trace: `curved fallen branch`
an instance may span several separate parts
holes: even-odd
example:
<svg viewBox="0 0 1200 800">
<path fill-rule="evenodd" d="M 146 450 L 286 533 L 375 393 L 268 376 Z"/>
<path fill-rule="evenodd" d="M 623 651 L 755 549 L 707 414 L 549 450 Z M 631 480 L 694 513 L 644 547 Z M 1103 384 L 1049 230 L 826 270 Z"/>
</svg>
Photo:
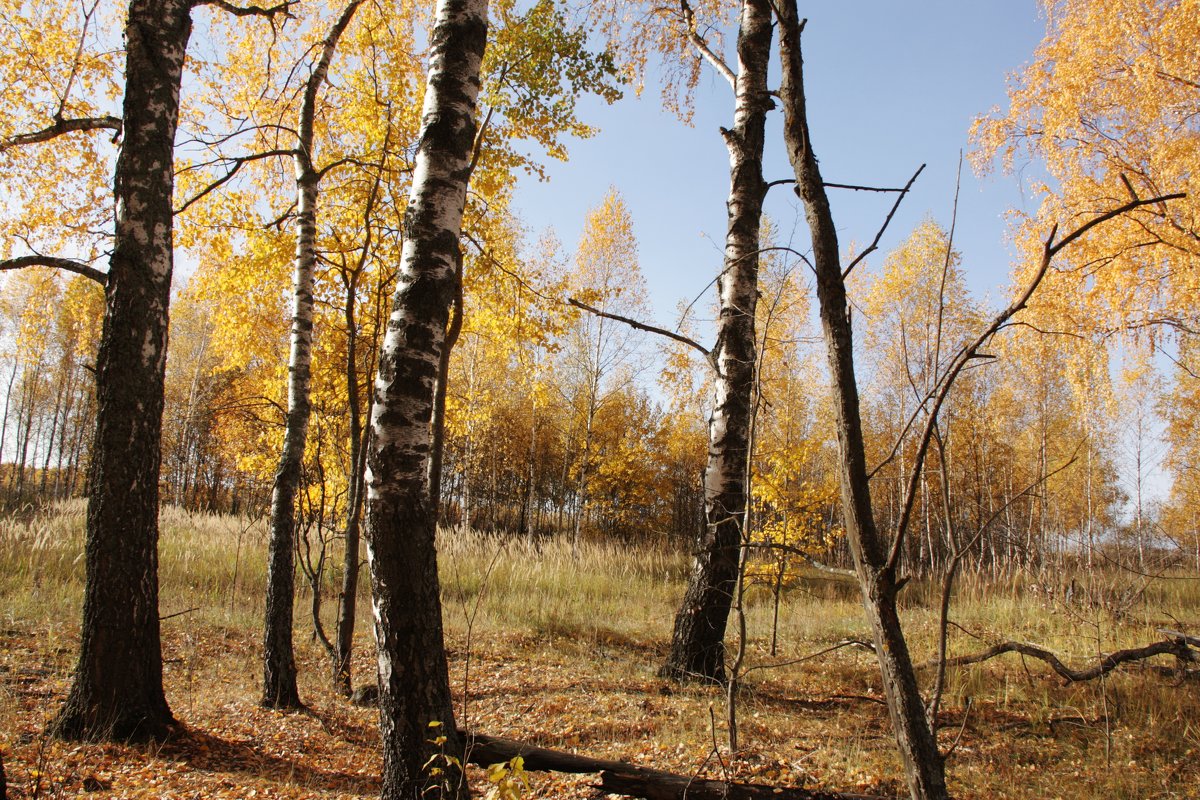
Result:
<svg viewBox="0 0 1200 800">
<path fill-rule="evenodd" d="M 1194 662 L 1198 657 L 1184 637 L 1175 637 L 1141 647 L 1119 650 L 1104 656 L 1093 666 L 1078 670 L 1070 668 L 1054 653 L 1032 644 L 1010 641 L 1000 643 L 979 653 L 948 659 L 945 666 L 963 666 L 978 663 L 1012 652 L 1044 661 L 1067 683 L 1087 681 L 1103 676 L 1121 664 L 1145 659 L 1160 655 L 1173 655 L 1182 662 Z"/>
<path fill-rule="evenodd" d="M 522 756 L 525 770 L 600 774 L 600 791 L 653 800 L 747 800 L 881 800 L 872 796 L 744 783 L 734 783 L 676 774 L 619 761 L 596 758 L 534 746 L 526 743 L 460 730 L 460 735 L 467 744 L 466 762 L 482 766 L 506 762 L 517 756 Z"/>
</svg>

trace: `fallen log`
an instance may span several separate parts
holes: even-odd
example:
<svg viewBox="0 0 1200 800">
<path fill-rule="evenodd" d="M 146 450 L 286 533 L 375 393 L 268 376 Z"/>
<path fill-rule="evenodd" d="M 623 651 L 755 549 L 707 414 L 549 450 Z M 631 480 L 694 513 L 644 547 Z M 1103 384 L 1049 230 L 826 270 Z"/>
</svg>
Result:
<svg viewBox="0 0 1200 800">
<path fill-rule="evenodd" d="M 517 756 L 522 756 L 525 770 L 562 772 L 575 774 L 598 773 L 600 777 L 599 789 L 606 792 L 651 800 L 788 800 L 883 800 L 872 796 L 758 784 L 726 782 L 676 774 L 615 760 L 601 759 L 531 745 L 527 743 L 480 734 L 459 731 L 467 744 L 467 762 L 481 766 L 506 762 Z"/>
<path fill-rule="evenodd" d="M 1032 644 L 1010 641 L 1000 643 L 979 653 L 951 658 L 946 661 L 947 666 L 963 666 L 982 662 L 1007 653 L 1013 652 L 1044 661 L 1068 683 L 1086 681 L 1101 677 L 1123 663 L 1141 660 L 1159 655 L 1173 655 L 1182 662 L 1192 662 L 1197 660 L 1197 656 L 1190 648 L 1186 638 L 1179 636 L 1142 647 L 1119 650 L 1102 657 L 1093 666 L 1077 670 L 1066 665 L 1054 653 Z"/>
</svg>

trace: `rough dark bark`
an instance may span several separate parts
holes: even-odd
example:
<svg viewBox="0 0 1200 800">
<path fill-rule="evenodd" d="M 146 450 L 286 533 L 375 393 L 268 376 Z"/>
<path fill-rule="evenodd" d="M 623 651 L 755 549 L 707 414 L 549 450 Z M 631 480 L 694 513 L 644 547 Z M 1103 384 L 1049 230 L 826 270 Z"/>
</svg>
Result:
<svg viewBox="0 0 1200 800">
<path fill-rule="evenodd" d="M 874 637 L 886 697 L 911 795 L 916 800 L 948 798 L 942 757 L 929 724 L 897 610 L 898 583 L 884 542 L 877 529 L 872 510 L 853 357 L 852 330 L 837 236 L 824 185 L 812 147 L 803 88 L 801 29 L 795 0 L 779 0 L 782 77 L 780 95 L 785 111 L 784 138 L 796 178 L 796 191 L 802 201 L 810 230 L 820 312 L 834 393 L 844 525 Z"/>
<path fill-rule="evenodd" d="M 715 403 L 709 422 L 709 458 L 705 475 L 705 530 L 696 551 L 688 587 L 675 620 L 670 653 L 660 674 L 675 679 L 697 678 L 721 683 L 725 676 L 725 634 L 738 572 L 742 520 L 747 501 L 747 469 L 755 355 L 754 319 L 757 294 L 758 252 L 762 205 L 768 188 L 761 173 L 766 115 L 773 105 L 766 83 L 772 36 L 771 7 L 767 0 L 743 0 L 737 44 L 738 66 L 735 82 L 735 115 L 733 129 L 722 130 L 731 159 L 731 181 L 724 265 L 718 284 L 720 306 L 717 342 L 710 353 L 715 370 Z"/>
<path fill-rule="evenodd" d="M 67 700 L 53 726 L 58 736 L 75 739 L 161 739 L 175 724 L 163 692 L 158 599 L 158 488 L 164 376 L 173 257 L 172 244 L 173 153 L 182 72 L 191 28 L 191 0 L 131 0 L 125 34 L 127 55 L 123 126 L 124 140 L 117 163 L 114 186 L 117 212 L 114 243 L 106 286 L 106 310 L 97 360 L 97 422 L 88 480 L 89 492 L 86 544 L 86 583 L 80 653 Z"/>
<path fill-rule="evenodd" d="M 338 42 L 362 0 L 348 3 L 324 41 L 319 58 L 306 82 L 298 122 L 298 139 L 294 156 L 297 196 L 297 232 L 288 377 L 288 405 L 285 434 L 272 494 L 264 634 L 262 706 L 294 710 L 303 707 L 297 688 L 297 673 L 292 642 L 295 559 L 295 499 L 299 488 L 311 409 L 311 353 L 313 337 L 313 288 L 316 253 L 317 204 L 320 175 L 314 164 L 316 102 Z"/>
<path fill-rule="evenodd" d="M 672 773 L 615 760 L 601 759 L 536 746 L 512 740 L 460 731 L 460 735 L 468 742 L 467 762 L 483 766 L 506 762 L 517 756 L 522 757 L 525 770 L 550 771 L 578 774 L 599 773 L 601 777 L 600 789 L 605 792 L 661 800 L 749 800 L 773 798 L 784 800 L 874 800 L 868 796 L 758 784 L 734 783 Z"/>
<path fill-rule="evenodd" d="M 475 128 L 474 118 L 487 30 L 487 0 L 439 0 L 430 39 L 431 59 L 413 182 L 404 222 L 405 238 L 398 282 L 375 381 L 367 475 L 367 543 L 373 590 L 380 691 L 380 713 L 384 755 L 382 797 L 386 800 L 418 800 L 430 789 L 446 799 L 468 795 L 461 769 L 464 745 L 455 728 L 443 633 L 435 541 L 436 517 L 428 492 L 432 412 L 440 359 L 454 295 L 458 248 Z"/>
</svg>

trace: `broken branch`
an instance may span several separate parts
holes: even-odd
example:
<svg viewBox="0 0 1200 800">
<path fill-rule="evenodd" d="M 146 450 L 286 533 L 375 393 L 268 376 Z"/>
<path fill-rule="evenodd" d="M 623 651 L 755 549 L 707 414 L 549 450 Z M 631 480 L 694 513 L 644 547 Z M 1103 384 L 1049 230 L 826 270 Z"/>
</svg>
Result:
<svg viewBox="0 0 1200 800">
<path fill-rule="evenodd" d="M 1185 638 L 1176 637 L 1142 647 L 1123 649 L 1104 656 L 1095 665 L 1077 670 L 1068 666 L 1054 653 L 1035 645 L 1011 641 L 1002 642 L 982 652 L 950 659 L 945 663 L 949 666 L 964 666 L 981 662 L 1012 652 L 1044 661 L 1067 683 L 1087 681 L 1103 676 L 1121 664 L 1141 660 L 1160 655 L 1172 655 L 1182 661 L 1191 662 L 1198 659 Z"/>
</svg>

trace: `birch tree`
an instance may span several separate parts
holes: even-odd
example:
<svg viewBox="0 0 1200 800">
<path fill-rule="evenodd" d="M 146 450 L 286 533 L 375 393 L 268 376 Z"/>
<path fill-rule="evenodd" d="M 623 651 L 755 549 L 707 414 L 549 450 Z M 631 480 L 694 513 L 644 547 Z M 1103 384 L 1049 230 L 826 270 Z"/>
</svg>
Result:
<svg viewBox="0 0 1200 800">
<path fill-rule="evenodd" d="M 292 642 L 294 579 L 295 496 L 299 485 L 311 410 L 310 402 L 313 324 L 313 287 L 316 256 L 318 190 L 321 174 L 314 164 L 316 138 L 314 133 L 317 97 L 326 78 L 339 41 L 362 0 L 349 1 L 321 44 L 320 54 L 304 86 L 298 122 L 296 147 L 292 155 L 296 181 L 296 250 L 292 295 L 293 306 L 288 367 L 287 418 L 283 444 L 272 493 L 263 658 L 263 706 L 278 708 L 302 708 L 296 684 L 297 675 Z"/>
<path fill-rule="evenodd" d="M 49 94 L 57 105 L 47 126 L 5 137 L 0 149 L 33 147 L 66 135 L 116 129 L 122 138 L 112 187 L 115 203 L 80 203 L 80 220 L 112 210 L 115 221 L 107 274 L 80 260 L 35 254 L 11 258 L 0 265 L 4 269 L 40 264 L 83 274 L 105 285 L 105 314 L 96 363 L 97 420 L 88 478 L 85 596 L 79 658 L 68 697 L 52 727 L 60 737 L 90 739 L 162 738 L 175 724 L 163 692 L 157 586 L 158 492 L 164 372 L 173 257 L 174 144 L 185 55 L 192 28 L 191 12 L 203 0 L 132 0 L 127 7 L 122 117 L 97 113 L 98 106 L 73 100 L 76 83 L 95 90 L 97 83 L 80 78 L 106 60 L 86 55 L 89 27 L 100 18 L 97 2 L 85 8 L 78 41 L 62 84 L 28 95 L 34 105 Z M 271 14 L 287 9 L 242 8 L 220 0 L 212 4 L 240 15 Z M 77 241 L 93 228 L 76 227 L 58 241 Z M 94 197 L 102 183 L 76 177 Z M 41 219 L 36 229 L 45 230 L 54 220 Z M 34 70 L 35 75 L 52 75 L 54 71 Z"/>
<path fill-rule="evenodd" d="M 661 671 L 666 677 L 723 681 L 725 673 L 724 639 L 738 571 L 743 519 L 747 502 L 750 417 L 756 359 L 754 330 L 762 205 L 768 188 L 761 171 L 766 115 L 773 105 L 766 81 L 772 34 L 771 6 L 763 0 L 744 0 L 741 6 L 737 42 L 737 73 L 723 63 L 698 33 L 688 6 L 684 4 L 689 37 L 730 83 L 735 93 L 734 127 L 721 130 L 730 156 L 730 193 L 727 201 L 728 219 L 723 268 L 717 280 L 719 305 L 717 342 L 709 357 L 715 370 L 715 399 L 709 422 L 709 458 L 705 473 L 705 530 L 697 546 L 688 586 L 675 620 L 669 656 Z"/>
<path fill-rule="evenodd" d="M 434 787 L 445 797 L 466 796 L 462 769 L 463 745 L 455 728 L 444 642 L 435 544 L 436 512 L 427 493 L 431 435 L 430 424 L 441 353 L 455 292 L 460 232 L 475 132 L 475 113 L 487 32 L 488 0 L 439 0 L 430 39 L 431 57 L 412 187 L 404 221 L 406 233 L 399 276 L 375 382 L 367 476 L 367 541 L 374 600 L 384 758 L 382 797 L 409 800 Z"/>
</svg>

